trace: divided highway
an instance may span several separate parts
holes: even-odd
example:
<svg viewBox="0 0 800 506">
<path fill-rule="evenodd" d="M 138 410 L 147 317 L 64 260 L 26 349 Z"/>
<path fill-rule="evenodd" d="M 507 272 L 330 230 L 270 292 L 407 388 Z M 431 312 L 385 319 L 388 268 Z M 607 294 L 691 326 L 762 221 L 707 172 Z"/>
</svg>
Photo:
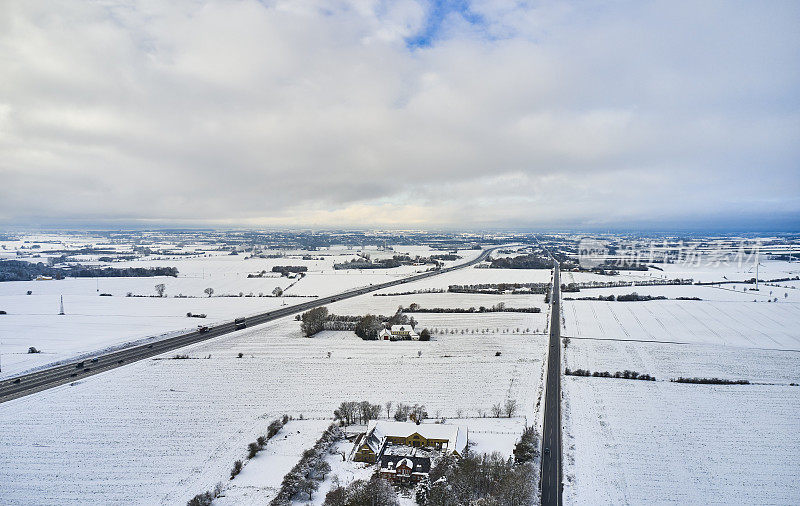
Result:
<svg viewBox="0 0 800 506">
<path fill-rule="evenodd" d="M 69 363 L 0 381 L 0 403 L 60 385 L 131 363 L 239 330 L 234 320 L 209 327 L 207 332 L 194 331 L 146 344 L 98 355 L 92 358 Z M 430 271 L 404 278 L 366 287 L 359 288 L 307 302 L 245 317 L 246 325 L 253 326 L 320 306 L 385 288 L 422 279 L 474 265 L 486 259 L 488 255 L 498 247 L 484 250 L 479 257 L 462 264 L 434 271 Z"/>
<path fill-rule="evenodd" d="M 541 473 L 541 506 L 558 506 L 562 505 L 561 446 L 561 405 L 560 374 L 561 364 L 560 353 L 561 349 L 560 342 L 560 274 L 558 262 L 554 258 L 553 285 L 551 295 L 550 327 L 547 374 L 546 381 L 543 426 L 543 446 Z"/>
</svg>

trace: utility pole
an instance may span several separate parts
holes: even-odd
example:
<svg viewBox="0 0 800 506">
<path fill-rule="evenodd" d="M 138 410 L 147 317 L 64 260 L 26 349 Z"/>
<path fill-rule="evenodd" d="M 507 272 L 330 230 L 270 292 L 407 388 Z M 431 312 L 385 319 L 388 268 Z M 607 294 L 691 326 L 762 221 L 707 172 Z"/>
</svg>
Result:
<svg viewBox="0 0 800 506">
<path fill-rule="evenodd" d="M 758 285 L 759 279 L 759 262 L 760 264 L 759 257 L 759 251 L 757 248 L 756 255 L 756 275 L 755 290 L 757 291 L 759 290 Z"/>
</svg>

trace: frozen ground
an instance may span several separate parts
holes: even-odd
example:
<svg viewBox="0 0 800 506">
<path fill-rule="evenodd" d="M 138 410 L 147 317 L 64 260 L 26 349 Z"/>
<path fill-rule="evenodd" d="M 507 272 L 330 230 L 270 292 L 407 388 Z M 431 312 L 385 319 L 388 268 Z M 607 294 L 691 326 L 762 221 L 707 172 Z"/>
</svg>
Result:
<svg viewBox="0 0 800 506">
<path fill-rule="evenodd" d="M 800 388 L 780 385 L 715 386 L 598 378 L 564 377 L 564 392 L 565 504 L 800 504 L 800 487 L 796 478 L 800 475 L 800 425 L 796 416 L 800 409 Z"/>
<path fill-rule="evenodd" d="M 677 301 L 662 301 L 630 302 L 563 301 L 563 310 L 565 323 L 562 335 L 566 336 L 629 340 L 664 341 L 786 350 L 800 350 L 800 303 L 792 302 L 769 303 L 765 302 Z"/>
<path fill-rule="evenodd" d="M 715 377 L 729 379 L 744 379 L 752 382 L 785 384 L 800 383 L 800 352 L 754 349 L 742 347 L 727 347 L 705 344 L 671 344 L 624 341 L 610 341 L 583 339 L 572 339 L 564 353 L 564 367 L 612 372 L 630 370 L 653 375 L 660 380 L 682 377 Z"/>
<path fill-rule="evenodd" d="M 36 295 L 16 296 L 0 295 L 0 304 L 9 314 L 0 316 L 0 351 L 2 355 L 2 377 L 19 374 L 32 368 L 148 337 L 156 338 L 203 324 L 209 324 L 275 308 L 281 305 L 280 298 L 236 297 L 191 298 L 175 299 L 171 298 L 101 297 L 94 295 L 64 295 L 65 315 L 58 315 L 60 300 L 58 295 Z M 188 318 L 187 312 L 208 314 L 206 319 Z M 31 345 L 40 350 L 38 354 L 26 353 Z M 285 298 L 287 302 L 293 304 L 305 299 Z"/>
<path fill-rule="evenodd" d="M 796 478 L 800 472 L 796 456 L 800 450 L 800 426 L 795 415 L 800 407 L 800 388 L 788 384 L 800 382 L 800 304 L 793 293 L 776 303 L 764 302 L 764 296 L 724 289 L 705 287 L 642 287 L 584 290 L 574 296 L 589 296 L 630 293 L 702 297 L 703 301 L 663 301 L 631 302 L 567 301 L 563 302 L 564 336 L 572 336 L 562 362 L 565 367 L 614 372 L 628 369 L 657 376 L 656 382 L 615 379 L 563 377 L 565 504 L 798 504 L 800 491 Z M 752 385 L 723 386 L 670 383 L 669 379 L 681 376 L 747 379 Z"/>
<path fill-rule="evenodd" d="M 705 301 L 737 302 L 765 302 L 769 299 L 779 298 L 778 302 L 800 302 L 800 294 L 798 290 L 785 287 L 761 286 L 759 291 L 750 290 L 754 285 L 746 284 L 726 284 L 722 285 L 674 285 L 652 286 L 629 286 L 609 288 L 593 288 L 583 289 L 579 292 L 571 293 L 563 292 L 562 296 L 571 298 L 604 296 L 613 295 L 624 295 L 635 292 L 641 295 L 663 296 L 672 299 L 679 297 L 697 297 Z"/>
<path fill-rule="evenodd" d="M 323 420 L 296 420 L 288 422 L 267 444 L 254 458 L 245 461 L 245 466 L 238 476 L 225 484 L 220 498 L 214 501 L 215 506 L 230 505 L 242 506 L 267 504 L 277 495 L 284 475 L 290 471 L 298 461 L 304 450 L 311 448 L 331 421 Z"/>
<path fill-rule="evenodd" d="M 562 283 L 577 282 L 629 280 L 638 280 L 690 278 L 697 282 L 741 281 L 750 279 L 755 277 L 755 258 L 747 258 L 746 261 L 718 262 L 702 256 L 698 262 L 663 264 L 654 264 L 663 270 L 651 269 L 644 271 L 620 271 L 618 276 L 608 276 L 582 272 L 562 272 Z M 797 276 L 800 272 L 800 262 L 792 262 L 768 260 L 762 256 L 760 260 L 759 273 L 759 279 L 764 280 L 784 278 Z"/>
<path fill-rule="evenodd" d="M 341 400 L 391 401 L 425 404 L 431 414 L 473 416 L 508 398 L 516 398 L 527 421 L 536 419 L 546 341 L 543 337 L 509 334 L 447 335 L 430 342 L 363 342 L 350 333 L 330 332 L 313 339 L 301 338 L 298 323 L 288 318 L 186 348 L 190 360 L 147 360 L 40 393 L 0 404 L 0 444 L 5 449 L 0 455 L 0 504 L 57 504 L 95 501 L 110 504 L 178 504 L 226 479 L 233 461 L 243 456 L 247 444 L 264 431 L 271 420 L 284 413 L 329 418 Z"/>
<path fill-rule="evenodd" d="M 15 375 L 44 365 L 150 337 L 155 338 L 191 328 L 200 323 L 206 324 L 273 309 L 282 304 L 296 304 L 309 299 L 298 297 L 258 297 L 279 287 L 294 295 L 325 295 L 407 276 L 428 267 L 414 266 L 366 271 L 333 271 L 332 264 L 356 256 L 353 250 L 335 249 L 321 252 L 288 251 L 289 257 L 266 259 L 224 254 L 187 258 L 146 259 L 108 264 L 116 268 L 129 267 L 176 266 L 180 273 L 178 277 L 118 278 L 71 278 L 60 280 L 0 283 L 0 308 L 9 314 L 0 316 L 0 377 Z M 274 265 L 307 265 L 309 274 L 301 280 L 280 277 L 268 271 L 267 278 L 247 278 L 248 274 L 271 270 Z M 362 306 L 394 309 L 388 297 L 375 297 Z M 425 247 L 399 247 L 397 251 L 428 255 L 435 252 Z M 465 258 L 447 264 L 459 263 L 475 257 L 480 251 L 466 250 L 459 253 Z M 156 299 L 154 285 L 165 283 L 167 297 Z M 203 320 L 185 317 L 187 312 L 208 314 L 208 318 Z M 207 286 L 214 289 L 214 297 L 209 298 L 202 292 Z M 372 252 L 374 257 L 391 256 L 393 252 Z M 66 315 L 58 315 L 62 294 Z M 40 349 L 41 354 L 27 354 L 30 346 Z M 323 260 L 301 260 L 304 253 Z M 125 297 L 129 293 L 147 297 Z M 110 297 L 100 297 L 99 293 L 109 293 Z M 174 298 L 181 294 L 188 298 Z"/>
</svg>

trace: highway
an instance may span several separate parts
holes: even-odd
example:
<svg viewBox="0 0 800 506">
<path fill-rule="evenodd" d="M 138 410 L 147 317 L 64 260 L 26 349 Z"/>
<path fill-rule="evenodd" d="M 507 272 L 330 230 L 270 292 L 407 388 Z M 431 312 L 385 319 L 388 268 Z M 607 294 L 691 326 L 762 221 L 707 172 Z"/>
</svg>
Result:
<svg viewBox="0 0 800 506">
<path fill-rule="evenodd" d="M 542 445 L 543 449 L 541 467 L 541 506 L 560 506 L 562 502 L 561 447 L 561 402 L 560 379 L 561 375 L 560 342 L 560 274 L 558 262 L 554 258 L 553 283 L 550 305 L 550 325 L 543 425 L 542 432 L 543 436 Z"/>
<path fill-rule="evenodd" d="M 100 355 L 83 360 L 78 360 L 31 373 L 10 378 L 0 381 L 0 403 L 84 378 L 105 371 L 233 332 L 237 330 L 236 319 L 208 327 L 207 332 L 193 331 L 173 337 Z M 465 263 L 388 282 L 355 289 L 295 305 L 244 317 L 247 326 L 258 325 L 320 306 L 385 288 L 419 280 L 474 265 L 484 260 L 498 246 L 484 250 L 478 257 Z"/>
</svg>

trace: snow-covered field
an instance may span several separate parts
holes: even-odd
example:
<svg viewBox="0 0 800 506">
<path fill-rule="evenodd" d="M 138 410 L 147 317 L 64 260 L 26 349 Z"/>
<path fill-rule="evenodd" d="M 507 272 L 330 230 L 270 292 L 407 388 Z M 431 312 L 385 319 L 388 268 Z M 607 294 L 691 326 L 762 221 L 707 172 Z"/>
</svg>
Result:
<svg viewBox="0 0 800 506">
<path fill-rule="evenodd" d="M 44 365 L 146 338 L 157 338 L 190 328 L 272 309 L 283 304 L 297 304 L 309 299 L 298 297 L 268 297 L 277 286 L 290 295 L 327 295 L 408 276 L 428 266 L 412 266 L 364 271 L 350 270 L 333 271 L 333 264 L 355 257 L 355 251 L 344 249 L 319 252 L 288 251 L 289 257 L 263 259 L 227 254 L 186 258 L 146 259 L 108 264 L 115 268 L 134 267 L 178 267 L 179 277 L 113 278 L 69 278 L 62 280 L 11 282 L 0 283 L 0 308 L 9 314 L 0 316 L 0 377 L 12 376 Z M 307 265 L 310 272 L 302 279 L 289 279 L 270 272 L 274 265 Z M 362 306 L 385 308 L 394 312 L 398 303 L 387 297 L 377 297 Z M 396 251 L 427 255 L 437 252 L 426 247 L 398 246 Z M 446 262 L 450 265 L 466 261 L 478 255 L 480 251 L 466 250 L 459 253 L 464 259 Z M 166 298 L 155 298 L 155 284 L 166 285 Z M 204 320 L 185 317 L 187 312 L 208 314 Z M 372 251 L 374 258 L 389 256 L 396 253 Z M 247 278 L 263 270 L 267 271 L 266 278 Z M 202 292 L 206 288 L 214 288 L 214 296 L 209 298 Z M 479 305 L 492 299 L 479 296 L 474 300 Z M 27 354 L 30 346 L 40 349 L 41 354 Z M 303 253 L 323 260 L 302 260 Z M 58 315 L 63 294 L 65 315 Z M 146 297 L 126 297 L 128 293 Z M 112 295 L 100 297 L 100 292 Z"/>
<path fill-rule="evenodd" d="M 283 413 L 310 418 L 331 417 L 334 408 L 343 400 L 391 401 L 426 404 L 430 414 L 473 416 L 508 398 L 516 399 L 530 424 L 537 417 L 536 404 L 540 394 L 546 340 L 541 336 L 495 333 L 484 335 L 444 335 L 431 342 L 364 342 L 351 333 L 327 332 L 312 340 L 300 337 L 299 324 L 288 318 L 186 348 L 191 359 L 147 360 L 40 393 L 0 404 L 0 444 L 5 448 L 0 457 L 0 504 L 49 504 L 93 500 L 104 503 L 178 504 L 226 479 L 233 461 L 244 456 L 246 445 L 263 432 L 270 421 Z"/>
<path fill-rule="evenodd" d="M 800 408 L 800 388 L 788 384 L 800 382 L 800 301 L 790 288 L 768 295 L 772 287 L 762 286 L 759 292 L 748 291 L 753 285 L 724 285 L 720 287 L 690 286 L 631 287 L 583 290 L 572 297 L 635 293 L 676 297 L 701 297 L 704 301 L 663 301 L 629 302 L 571 301 L 563 302 L 564 336 L 572 337 L 564 354 L 562 367 L 614 372 L 628 369 L 657 376 L 658 382 L 564 376 L 563 384 L 565 504 L 798 504 L 800 500 L 800 465 L 795 457 L 800 451 L 800 423 L 795 415 Z M 681 376 L 749 380 L 751 385 L 720 386 L 671 383 L 669 379 Z M 697 277 L 694 272 L 681 272 L 680 277 Z M 780 302 L 766 302 L 766 298 L 777 296 Z"/>
<path fill-rule="evenodd" d="M 607 371 L 611 372 L 629 370 L 652 375 L 661 380 L 682 377 L 715 377 L 735 380 L 742 379 L 753 382 L 787 384 L 792 382 L 800 383 L 800 352 L 756 349 L 741 347 L 700 344 L 671 344 L 625 341 L 585 340 L 571 339 L 563 357 L 564 367 L 594 371 Z"/>
<path fill-rule="evenodd" d="M 330 420 L 320 419 L 318 420 L 294 420 L 287 423 L 254 458 L 247 460 L 243 470 L 235 479 L 225 483 L 221 497 L 214 501 L 216 506 L 229 505 L 234 506 L 265 505 L 277 495 L 284 475 L 297 463 L 304 450 L 311 448 L 322 433 L 331 424 Z M 342 460 L 333 457 L 331 460 Z"/>
<path fill-rule="evenodd" d="M 60 300 L 58 295 L 33 295 L 29 296 L 0 296 L 0 303 L 9 314 L 0 316 L 0 350 L 2 354 L 2 377 L 17 375 L 26 370 L 86 353 L 96 352 L 107 347 L 136 341 L 147 337 L 156 338 L 192 328 L 201 323 L 205 325 L 275 308 L 281 305 L 281 299 L 275 298 L 224 297 L 202 298 L 147 298 L 103 297 L 87 295 L 68 295 L 64 297 L 65 315 L 58 315 Z M 188 318 L 187 312 L 208 314 L 206 319 Z M 42 352 L 34 354 L 26 353 L 32 345 Z M 290 304 L 304 299 L 287 298 Z"/>
<path fill-rule="evenodd" d="M 800 424 L 796 415 L 800 410 L 800 387 L 771 385 L 716 386 L 599 378 L 564 377 L 564 419 L 565 479 L 564 504 L 800 504 L 800 487 L 796 478 L 800 475 Z"/>
<path fill-rule="evenodd" d="M 611 339 L 682 342 L 790 350 L 800 350 L 800 303 L 790 302 L 769 303 L 704 301 L 669 301 L 626 302 L 564 301 L 563 308 L 565 323 L 562 335 L 573 337 L 587 337 Z"/>
</svg>

